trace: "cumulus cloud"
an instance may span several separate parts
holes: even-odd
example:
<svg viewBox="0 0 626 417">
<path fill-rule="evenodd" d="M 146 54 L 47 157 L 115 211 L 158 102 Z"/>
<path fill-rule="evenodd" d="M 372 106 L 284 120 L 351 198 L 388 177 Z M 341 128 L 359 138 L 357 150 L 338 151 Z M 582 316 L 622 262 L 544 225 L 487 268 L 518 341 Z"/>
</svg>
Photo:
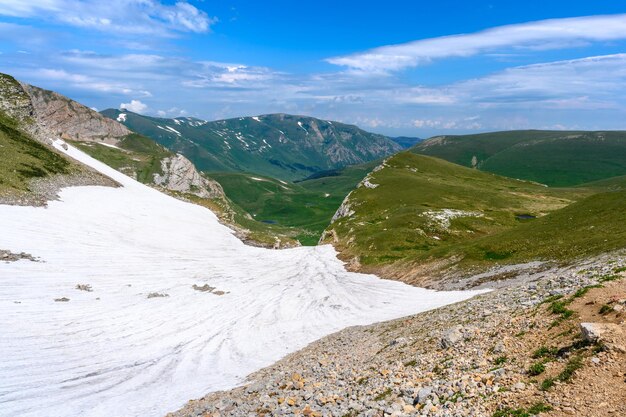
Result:
<svg viewBox="0 0 626 417">
<path fill-rule="evenodd" d="M 355 71 L 382 74 L 428 63 L 433 60 L 451 57 L 469 57 L 477 54 L 497 51 L 501 49 L 522 48 L 539 50 L 544 49 L 558 49 L 586 45 L 590 42 L 608 41 L 626 38 L 626 14 L 554 19 L 497 27 L 474 33 L 439 37 L 413 41 L 403 44 L 384 46 L 358 53 L 326 59 L 329 63 L 350 68 Z"/>
<path fill-rule="evenodd" d="M 136 113 L 140 113 L 140 114 L 144 112 L 148 109 L 148 106 L 140 101 L 141 100 L 136 100 L 132 99 L 129 103 L 121 103 L 119 107 L 121 109 L 119 110 L 125 109 L 132 112 Z"/>
<path fill-rule="evenodd" d="M 448 119 L 444 118 L 430 119 L 416 119 L 412 120 L 412 125 L 417 128 L 422 129 L 422 128 L 441 129 L 456 130 L 460 129 L 465 130 L 477 130 L 483 128 L 482 124 L 477 121 L 481 118 L 478 116 L 472 116 L 459 119 Z"/>
<path fill-rule="evenodd" d="M 0 15 L 22 18 L 39 18 L 78 27 L 105 31 L 111 35 L 122 34 L 147 34 L 161 36 L 170 36 L 177 32 L 190 32 L 201 33 L 209 31 L 211 26 L 217 22 L 217 18 L 209 16 L 204 12 L 185 1 L 178 1 L 173 4 L 167 4 L 159 0 L 109 0 L 105 2 L 98 0 L 41 0 L 37 1 L 11 0 L 0 0 Z"/>
</svg>

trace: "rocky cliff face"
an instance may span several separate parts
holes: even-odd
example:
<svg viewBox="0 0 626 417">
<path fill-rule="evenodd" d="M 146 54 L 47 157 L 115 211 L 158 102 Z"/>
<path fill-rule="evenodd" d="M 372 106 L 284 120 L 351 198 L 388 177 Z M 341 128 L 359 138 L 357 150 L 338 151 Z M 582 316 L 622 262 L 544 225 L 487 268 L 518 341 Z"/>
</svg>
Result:
<svg viewBox="0 0 626 417">
<path fill-rule="evenodd" d="M 181 154 L 177 154 L 170 157 L 167 157 L 161 160 L 161 167 L 164 174 L 154 174 L 154 183 L 170 190 L 182 192 L 190 193 L 203 198 L 217 198 L 224 197 L 224 193 L 222 187 L 215 181 L 205 178 L 199 173 L 191 162 Z"/>
<path fill-rule="evenodd" d="M 12 77 L 0 73 L 0 110 L 8 115 L 8 116 L 21 122 L 34 118 L 34 110 L 30 98 L 17 81 Z"/>
<path fill-rule="evenodd" d="M 113 120 L 104 117 L 97 112 L 57 93 L 29 85 L 24 83 L 20 83 L 23 90 L 29 97 L 34 112 L 33 116 L 38 124 L 46 129 L 51 135 L 67 139 L 90 142 L 95 141 L 116 145 L 122 138 L 131 133 L 125 126 Z"/>
<path fill-rule="evenodd" d="M 60 94 L 23 83 L 6 74 L 0 74 L 0 111 L 19 122 L 21 128 L 29 133 L 37 140 L 50 144 L 52 139 L 59 138 L 89 143 L 96 142 L 117 146 L 118 151 L 131 162 L 160 158 L 162 174 L 156 174 L 148 179 L 154 184 L 169 190 L 188 193 L 204 198 L 224 198 L 222 187 L 216 182 L 202 176 L 192 163 L 183 156 L 168 151 L 148 138 L 139 137 L 119 122 L 105 117 L 93 110 Z M 128 174 L 137 178 L 135 168 L 130 167 Z M 80 147 L 84 151 L 89 152 L 89 148 Z M 144 142 L 140 145 L 136 144 L 137 140 Z M 111 161 L 102 160 L 106 163 Z"/>
</svg>

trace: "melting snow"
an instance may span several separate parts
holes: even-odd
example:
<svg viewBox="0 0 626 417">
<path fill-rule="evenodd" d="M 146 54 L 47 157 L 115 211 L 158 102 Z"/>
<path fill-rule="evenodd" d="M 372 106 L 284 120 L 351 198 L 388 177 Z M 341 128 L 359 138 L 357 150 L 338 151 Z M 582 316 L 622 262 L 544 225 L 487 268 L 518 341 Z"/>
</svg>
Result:
<svg viewBox="0 0 626 417">
<path fill-rule="evenodd" d="M 248 374 L 265 366 L 323 336 L 342 328 L 397 318 L 468 298 L 473 292 L 435 292 L 368 275 L 347 272 L 331 246 L 303 247 L 279 251 L 245 246 L 205 208 L 177 200 L 140 184 L 71 147 L 65 152 L 117 180 L 123 187 L 73 187 L 62 190 L 59 201 L 51 201 L 47 208 L 0 205 L 0 248 L 19 252 L 24 251 L 41 258 L 42 262 L 21 261 L 0 264 L 0 400 L 1 416 L 161 416 L 208 392 L 230 388 L 242 383 Z M 192 286 L 208 284 L 229 293 L 221 296 L 192 290 Z M 77 283 L 92 285 L 93 292 L 75 290 Z M 169 297 L 147 299 L 150 292 L 166 293 Z M 54 302 L 59 297 L 68 297 L 70 302 Z"/>
<path fill-rule="evenodd" d="M 103 142 L 96 142 L 99 144 L 103 146 L 116 149 L 120 149 L 120 150 L 122 149 L 117 146 Z"/>
<path fill-rule="evenodd" d="M 259 118 L 260 117 L 252 117 L 252 119 L 258 122 L 261 122 Z"/>
<path fill-rule="evenodd" d="M 173 128 L 169 126 L 165 126 L 165 127 L 158 125 L 157 124 L 157 128 L 159 128 L 165 131 L 172 132 L 170 133 L 175 133 L 178 137 L 182 136 L 180 132 Z"/>
<path fill-rule="evenodd" d="M 303 126 L 302 122 L 298 121 L 297 123 L 300 127 L 301 128 L 308 134 L 308 132 Z"/>
<path fill-rule="evenodd" d="M 119 122 L 126 122 L 127 114 L 125 113 L 120 113 L 117 117 L 116 121 L 117 120 Z"/>
</svg>

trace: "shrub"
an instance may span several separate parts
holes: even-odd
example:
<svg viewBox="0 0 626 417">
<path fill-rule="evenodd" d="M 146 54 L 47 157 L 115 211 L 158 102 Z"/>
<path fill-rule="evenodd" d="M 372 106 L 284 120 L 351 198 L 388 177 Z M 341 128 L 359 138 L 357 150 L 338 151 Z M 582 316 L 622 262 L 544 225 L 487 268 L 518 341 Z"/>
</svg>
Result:
<svg viewBox="0 0 626 417">
<path fill-rule="evenodd" d="M 537 362 L 530 366 L 528 373 L 529 375 L 534 376 L 538 375 L 544 372 L 545 370 L 545 366 L 544 362 Z"/>
</svg>

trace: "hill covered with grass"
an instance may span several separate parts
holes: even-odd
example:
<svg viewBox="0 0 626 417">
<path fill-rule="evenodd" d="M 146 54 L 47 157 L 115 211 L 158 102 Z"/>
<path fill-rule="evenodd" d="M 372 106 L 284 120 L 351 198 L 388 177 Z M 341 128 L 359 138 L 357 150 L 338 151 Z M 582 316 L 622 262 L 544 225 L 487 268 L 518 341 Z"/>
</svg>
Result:
<svg viewBox="0 0 626 417">
<path fill-rule="evenodd" d="M 509 177 L 529 180 L 552 186 L 571 186 L 622 175 L 626 175 L 626 131 L 557 131 L 521 130 L 456 136 L 438 136 L 419 143 L 410 150 L 415 153 L 433 156 L 461 165 Z"/>
<path fill-rule="evenodd" d="M 496 265 L 537 260 L 567 260 L 582 254 L 590 254 L 612 249 L 624 244 L 622 233 L 626 228 L 616 224 L 626 211 L 626 202 L 622 191 L 605 193 L 602 184 L 571 188 L 550 188 L 532 182 L 507 178 L 454 164 L 437 158 L 404 152 L 392 157 L 366 177 L 361 186 L 351 193 L 338 212 L 335 220 L 324 233 L 324 241 L 335 245 L 344 260 L 350 262 L 353 268 L 369 272 L 376 272 L 392 278 L 419 279 L 420 275 L 438 273 L 455 266 L 467 271 L 483 270 Z"/>
<path fill-rule="evenodd" d="M 0 150 L 2 154 L 0 161 L 0 195 L 20 195 L 26 193 L 30 190 L 30 180 L 37 178 L 45 178 L 53 175 L 68 174 L 77 169 L 72 163 L 51 149 L 37 141 L 20 129 L 18 122 L 0 112 Z"/>
</svg>

